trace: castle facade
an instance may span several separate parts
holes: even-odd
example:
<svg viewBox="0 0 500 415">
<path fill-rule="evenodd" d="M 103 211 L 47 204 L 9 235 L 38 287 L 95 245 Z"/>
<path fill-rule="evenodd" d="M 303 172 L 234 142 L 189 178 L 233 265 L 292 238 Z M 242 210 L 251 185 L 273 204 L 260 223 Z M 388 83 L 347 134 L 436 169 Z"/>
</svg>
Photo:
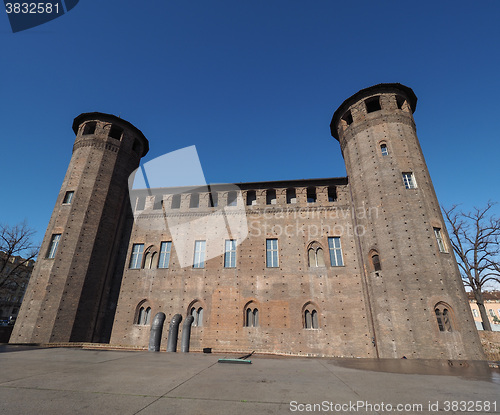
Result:
<svg viewBox="0 0 500 415">
<path fill-rule="evenodd" d="M 380 84 L 355 93 L 336 110 L 330 125 L 332 136 L 339 141 L 348 177 L 214 185 L 197 188 L 168 188 L 129 192 L 129 179 L 148 150 L 148 141 L 136 127 L 120 118 L 103 113 L 86 113 L 76 117 L 73 126 L 76 137 L 72 155 L 11 340 L 16 343 L 101 342 L 117 345 L 147 347 L 154 315 L 164 312 L 167 325 L 177 314 L 193 323 L 179 328 L 191 332 L 191 350 L 235 351 L 320 356 L 399 358 L 485 359 L 438 202 L 418 140 L 413 115 L 418 100 L 411 89 L 400 84 Z M 162 350 L 166 347 L 168 332 L 163 330 Z"/>
</svg>

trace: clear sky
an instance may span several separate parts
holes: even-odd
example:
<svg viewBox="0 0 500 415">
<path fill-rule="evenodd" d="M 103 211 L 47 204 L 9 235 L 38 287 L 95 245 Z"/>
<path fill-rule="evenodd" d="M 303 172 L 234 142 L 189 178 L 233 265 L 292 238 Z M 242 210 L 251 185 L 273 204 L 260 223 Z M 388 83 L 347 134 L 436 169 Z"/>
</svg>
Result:
<svg viewBox="0 0 500 415">
<path fill-rule="evenodd" d="M 26 219 L 42 239 L 71 156 L 74 135 L 71 128 L 73 118 L 83 112 L 98 111 L 118 115 L 137 126 L 150 141 L 150 151 L 144 161 L 190 145 L 196 145 L 207 182 L 235 182 L 346 176 L 346 171 L 337 141 L 330 136 L 329 125 L 333 112 L 345 99 L 361 89 L 382 82 L 399 82 L 413 88 L 418 98 L 416 114 L 417 131 L 440 202 L 446 206 L 461 202 L 465 210 L 491 200 L 499 201 L 500 107 L 500 1 L 422 1 L 244 0 L 137 1 L 115 0 L 83 0 L 69 13 L 46 24 L 23 32 L 12 34 L 6 13 L 0 13 L 1 172 L 0 222 L 13 224 Z"/>
</svg>

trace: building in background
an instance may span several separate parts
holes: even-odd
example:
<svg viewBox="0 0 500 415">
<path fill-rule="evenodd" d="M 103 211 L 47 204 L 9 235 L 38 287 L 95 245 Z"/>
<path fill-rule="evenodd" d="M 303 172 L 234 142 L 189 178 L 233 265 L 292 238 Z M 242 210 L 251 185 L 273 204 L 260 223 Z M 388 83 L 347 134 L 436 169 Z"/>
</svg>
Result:
<svg viewBox="0 0 500 415">
<path fill-rule="evenodd" d="M 448 237 L 441 211 L 416 133 L 413 115 L 418 100 L 412 90 L 400 84 L 382 84 L 361 90 L 348 99 L 335 112 L 330 126 L 332 136 L 339 141 L 348 177 L 340 178 L 241 183 L 236 186 L 220 185 L 196 189 L 148 189 L 146 197 L 133 192 L 129 204 L 128 179 L 148 150 L 149 142 L 137 128 L 121 118 L 101 113 L 83 113 L 74 120 L 73 129 L 76 135 L 72 158 L 61 188 L 11 341 L 16 343 L 99 342 L 147 348 L 153 316 L 164 312 L 168 321 L 179 315 L 184 319 L 192 317 L 193 323 L 180 329 L 191 331 L 191 350 L 210 348 L 218 352 L 241 351 L 314 356 L 402 358 L 485 359 Z M 249 227 L 244 237 L 231 231 L 231 225 Z M 220 225 L 207 224 L 203 218 L 212 216 L 223 219 Z M 164 329 L 162 343 L 165 348 L 168 331 Z M 234 154 L 245 162 L 247 154 Z"/>
<path fill-rule="evenodd" d="M 493 331 L 500 331 L 500 291 L 483 291 L 484 305 Z M 478 330 L 483 330 L 482 320 L 480 314 L 476 301 L 472 292 L 468 292 L 467 294 L 474 319 L 476 326 Z"/>
<path fill-rule="evenodd" d="M 0 277 L 5 276 L 9 276 L 5 283 L 0 288 L 0 321 L 2 325 L 14 324 L 20 309 L 21 305 L 34 265 L 35 261 L 31 260 L 27 261 L 23 258 L 19 257 L 12 257 L 8 258 L 4 252 L 0 252 L 0 262 L 2 271 Z"/>
</svg>

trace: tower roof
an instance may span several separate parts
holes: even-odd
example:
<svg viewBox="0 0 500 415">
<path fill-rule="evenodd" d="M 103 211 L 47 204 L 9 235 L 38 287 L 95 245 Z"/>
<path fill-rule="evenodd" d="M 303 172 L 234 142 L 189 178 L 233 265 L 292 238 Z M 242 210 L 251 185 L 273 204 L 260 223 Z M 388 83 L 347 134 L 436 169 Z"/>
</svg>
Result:
<svg viewBox="0 0 500 415">
<path fill-rule="evenodd" d="M 416 108 L 417 98 L 412 89 L 399 83 L 382 83 L 361 90 L 345 100 L 334 113 L 330 126 L 332 136 L 338 140 L 339 140 L 337 128 L 340 118 L 348 108 L 356 102 L 366 97 L 373 95 L 377 93 L 392 92 L 398 91 L 407 97 L 410 106 L 413 113 Z"/>
<path fill-rule="evenodd" d="M 95 119 L 106 121 L 113 122 L 124 125 L 129 128 L 138 135 L 138 137 L 142 139 L 144 143 L 144 149 L 143 154 L 140 156 L 143 157 L 148 153 L 149 149 L 149 143 L 147 139 L 144 135 L 139 129 L 129 122 L 121 118 L 114 115 L 98 112 L 91 112 L 87 113 L 83 113 L 77 116 L 73 121 L 72 128 L 75 134 L 77 134 L 79 126 L 84 122 L 88 120 L 97 120 Z"/>
</svg>

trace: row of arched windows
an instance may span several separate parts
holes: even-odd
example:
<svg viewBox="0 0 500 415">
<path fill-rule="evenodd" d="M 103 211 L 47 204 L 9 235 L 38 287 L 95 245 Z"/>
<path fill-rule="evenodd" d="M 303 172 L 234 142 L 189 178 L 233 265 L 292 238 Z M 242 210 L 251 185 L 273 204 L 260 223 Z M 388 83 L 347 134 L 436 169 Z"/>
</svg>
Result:
<svg viewBox="0 0 500 415">
<path fill-rule="evenodd" d="M 307 303 L 303 312 L 303 327 L 306 329 L 318 329 L 319 327 L 318 313 L 315 307 L 311 303 Z M 251 302 L 245 307 L 244 316 L 244 327 L 259 327 L 259 311 L 255 303 Z M 135 324 L 140 325 L 147 325 L 151 323 L 151 315 L 152 311 L 150 306 L 144 307 L 145 300 L 139 306 L 135 321 Z M 204 318 L 203 317 L 204 310 L 198 303 L 194 303 L 194 305 L 190 307 L 189 315 L 193 317 L 192 327 L 203 327 Z"/>
<path fill-rule="evenodd" d="M 437 324 L 440 332 L 453 332 L 452 315 L 451 307 L 445 303 L 439 302 L 434 308 Z M 302 317 L 304 329 L 319 329 L 319 315 L 317 309 L 312 303 L 308 303 L 304 308 Z M 244 327 L 259 327 L 259 311 L 255 303 L 252 302 L 245 307 L 244 316 Z M 135 324 L 142 325 L 148 325 L 151 321 L 151 307 L 140 306 L 137 313 Z M 192 327 L 203 327 L 203 307 L 196 303 L 190 309 L 190 314 L 193 318 Z"/>
</svg>

